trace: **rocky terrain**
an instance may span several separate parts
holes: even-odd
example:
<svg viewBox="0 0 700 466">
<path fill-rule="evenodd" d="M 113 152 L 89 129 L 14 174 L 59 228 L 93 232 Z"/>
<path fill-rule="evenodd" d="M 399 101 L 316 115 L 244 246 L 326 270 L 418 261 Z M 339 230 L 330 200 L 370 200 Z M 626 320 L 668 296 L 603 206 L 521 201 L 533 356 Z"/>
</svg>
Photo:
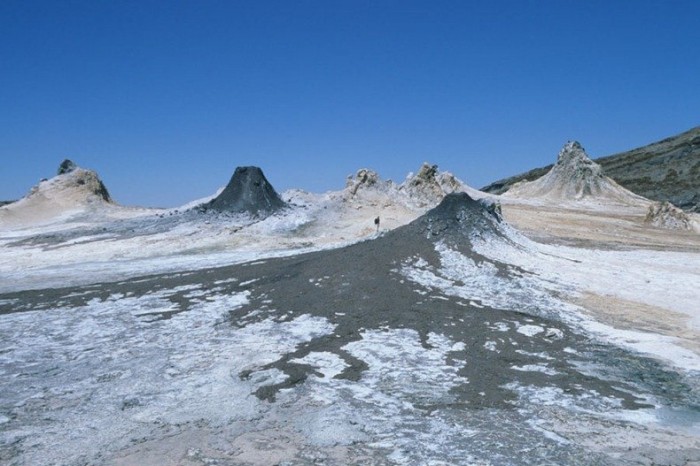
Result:
<svg viewBox="0 0 700 466">
<path fill-rule="evenodd" d="M 602 168 L 604 173 L 625 188 L 639 195 L 652 200 L 670 202 L 686 211 L 700 212 L 700 126 L 688 131 L 652 144 L 625 152 L 595 159 Z M 525 173 L 497 181 L 483 188 L 484 192 L 499 194 L 506 192 L 511 186 L 520 181 L 532 181 L 542 176 L 553 167 L 549 166 L 534 169 Z"/>
<path fill-rule="evenodd" d="M 645 218 L 645 222 L 654 226 L 662 228 L 684 230 L 693 230 L 693 223 L 691 217 L 683 211 L 667 201 L 650 204 L 647 214 Z"/>
<path fill-rule="evenodd" d="M 278 194 L 257 167 L 239 167 L 226 187 L 210 197 L 173 209 L 137 209 L 115 205 L 90 175 L 68 163 L 23 199 L 0 210 L 0 463 L 14 466 L 66 464 L 115 465 L 405 465 L 684 465 L 700 463 L 700 322 L 696 281 L 700 275 L 698 215 L 640 198 L 606 177 L 578 143 L 568 143 L 547 175 L 501 196 L 480 193 L 429 163 L 397 184 L 368 169 L 358 170 L 339 191 L 317 194 L 294 189 Z"/>
</svg>

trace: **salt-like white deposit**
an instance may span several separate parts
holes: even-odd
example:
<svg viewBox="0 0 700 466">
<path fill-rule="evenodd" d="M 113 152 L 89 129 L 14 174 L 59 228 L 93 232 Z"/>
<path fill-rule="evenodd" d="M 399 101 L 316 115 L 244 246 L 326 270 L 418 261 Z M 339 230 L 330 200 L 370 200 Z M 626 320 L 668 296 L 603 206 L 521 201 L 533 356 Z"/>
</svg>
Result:
<svg viewBox="0 0 700 466">
<path fill-rule="evenodd" d="M 274 361 L 303 342 L 331 332 L 334 327 L 323 319 L 305 316 L 281 324 L 268 319 L 236 330 L 226 322 L 227 314 L 246 302 L 246 294 L 220 295 L 211 292 L 186 312 L 167 319 L 154 320 L 148 316 L 173 310 L 173 304 L 165 298 L 180 290 L 172 289 L 148 294 L 139 298 L 115 295 L 103 300 L 94 299 L 83 307 L 4 315 L 0 328 L 3 407 L 13 406 L 14 416 L 50 415 L 45 424 L 23 423 L 20 429 L 3 432 L 3 444 L 29 438 L 33 447 L 23 458 L 24 464 L 69 463 L 125 448 L 136 438 L 158 437 L 158 425 L 175 425 L 205 421 L 210 427 L 253 418 L 264 411 L 264 405 L 250 393 L 258 386 L 275 383 L 280 375 L 269 372 L 241 381 L 238 372 L 254 369 Z"/>
<path fill-rule="evenodd" d="M 646 408 L 629 407 L 614 393 L 603 394 L 589 388 L 563 390 L 555 382 L 566 375 L 559 365 L 565 358 L 585 376 L 608 376 L 577 347 L 551 351 L 567 337 L 560 324 L 609 345 L 658 359 L 662 368 L 697 382 L 700 360 L 693 338 L 700 332 L 699 253 L 692 250 L 610 250 L 536 243 L 502 223 L 503 236 L 480 233 L 469 238 L 474 255 L 465 254 L 441 240 L 435 244 L 435 261 L 417 254 L 391 265 L 400 281 L 415 290 L 416 301 L 452 303 L 465 311 L 439 330 L 422 334 L 413 328 L 367 328 L 359 321 L 358 338 L 338 348 L 313 348 L 285 363 L 313 368 L 305 379 L 294 380 L 295 374 L 276 363 L 324 338 L 340 338 L 333 316 L 350 319 L 353 313 L 330 310 L 327 319 L 264 297 L 240 322 L 235 319 L 251 301 L 251 291 L 228 292 L 230 285 L 253 290 L 271 276 L 242 280 L 235 276 L 174 286 L 142 292 L 126 291 L 104 296 L 78 288 L 45 309 L 0 314 L 0 459 L 11 464 L 314 464 L 513 464 L 541 464 L 544 457 L 554 464 L 589 464 L 615 458 L 630 462 L 630 449 L 642 450 L 640 464 L 666 456 L 669 464 L 682 464 L 674 451 L 700 449 L 697 417 L 645 394 Z M 0 216 L 0 293 L 99 283 L 125 283 L 127 279 L 161 272 L 181 276 L 219 266 L 269 260 L 381 238 L 386 231 L 411 222 L 448 192 L 469 190 L 461 182 L 426 165 L 399 186 L 365 173 L 351 180 L 344 191 L 319 195 L 290 190 L 281 197 L 292 207 L 260 220 L 244 216 L 188 217 L 182 211 L 208 201 L 204 199 L 175 210 L 128 209 L 94 202 L 50 216 L 39 201 L 18 220 Z M 483 381 L 475 367 L 482 352 L 504 364 L 518 381 L 490 386 L 477 394 L 487 400 L 490 389 L 513 392 L 512 409 L 465 407 L 459 391 Z M 474 347 L 442 331 L 464 324 L 466 313 L 485 313 L 492 308 L 509 312 L 488 322 L 489 337 Z M 322 272 L 307 281 L 314 289 L 326 287 L 333 277 Z M 0 298 L 0 306 L 21 307 L 23 298 Z M 647 310 L 666 330 L 641 322 Z M 279 386 L 272 400 L 259 398 L 260 390 Z M 542 343 L 536 350 L 523 350 L 522 341 Z M 348 374 L 353 357 L 365 369 Z M 601 196 L 588 203 L 606 209 Z M 512 355 L 528 360 L 522 364 L 506 360 Z M 615 312 L 627 308 L 623 321 Z M 133 287 L 150 279 L 128 282 Z M 381 217 L 379 232 L 373 222 Z M 75 306 L 70 301 L 89 299 Z"/>
</svg>

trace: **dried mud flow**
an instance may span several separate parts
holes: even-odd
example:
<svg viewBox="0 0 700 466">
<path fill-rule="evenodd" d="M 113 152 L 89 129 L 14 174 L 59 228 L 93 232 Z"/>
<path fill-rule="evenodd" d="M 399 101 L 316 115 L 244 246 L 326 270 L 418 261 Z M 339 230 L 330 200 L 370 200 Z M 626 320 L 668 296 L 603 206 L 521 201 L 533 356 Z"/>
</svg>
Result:
<svg viewBox="0 0 700 466">
<path fill-rule="evenodd" d="M 421 260 L 422 267 L 440 270 L 442 258 L 436 251 L 437 244 L 454 250 L 478 264 L 488 260 L 472 249 L 472 238 L 489 236 L 505 244 L 510 241 L 496 206 L 471 199 L 466 193 L 447 195 L 439 206 L 407 225 L 368 240 L 344 248 L 180 274 L 156 275 L 114 283 L 105 283 L 76 288 L 37 290 L 0 295 L 0 315 L 40 310 L 51 314 L 53 308 L 79 308 L 117 296 L 141 297 L 167 290 L 187 290 L 169 293 L 170 308 L 145 316 L 155 322 L 171 319 L 196 307 L 209 293 L 221 295 L 247 294 L 246 304 L 230 309 L 221 325 L 241 330 L 268 321 L 287 323 L 308 316 L 328 322 L 333 328 L 332 332 L 318 335 L 260 367 L 232 370 L 233 381 L 242 383 L 273 370 L 286 375 L 279 381 L 259 386 L 251 394 L 273 408 L 282 394 L 302 389 L 311 378 L 324 377 L 314 365 L 300 362 L 311 355 L 332 354 L 345 364 L 333 379 L 351 384 L 363 381 L 370 367 L 368 360 L 349 350 L 371 332 L 409 331 L 418 335 L 423 350 L 432 351 L 436 334 L 454 343 L 445 362 L 458 374 L 448 396 L 441 393 L 439 380 L 424 380 L 419 373 L 430 368 L 413 365 L 418 387 L 409 378 L 387 390 L 419 390 L 421 394 L 409 400 L 425 420 L 435 415 L 456 424 L 475 422 L 486 414 L 493 422 L 487 429 L 494 438 L 482 444 L 466 433 L 438 455 L 454 465 L 455 457 L 473 449 L 489 464 L 510 464 L 516 453 L 524 464 L 636 464 L 628 451 L 617 458 L 589 452 L 572 442 L 557 443 L 532 430 L 524 420 L 522 426 L 499 425 L 503 419 L 513 419 L 537 407 L 525 406 L 514 387 L 531 387 L 535 392 L 556 390 L 568 397 L 587 399 L 581 409 L 594 411 L 598 399 L 614 400 L 621 409 L 633 411 L 650 408 L 649 399 L 696 414 L 700 413 L 697 392 L 682 375 L 667 370 L 655 361 L 597 342 L 564 324 L 557 309 L 531 306 L 498 309 L 447 294 L 441 289 L 421 285 L 407 278 L 403 268 Z M 3 406 L 1 414 L 12 420 L 0 430 L 15 422 L 38 422 L 50 413 Z M 495 262 L 496 275 L 503 280 L 514 279 L 526 272 Z M 684 458 L 700 460 L 700 451 L 690 447 L 674 451 L 676 465 Z M 12 453 L 0 451 L 9 465 L 24 447 L 16 444 Z M 645 458 L 658 459 L 667 454 L 644 446 Z M 374 464 L 381 464 L 382 447 L 374 445 L 362 454 L 376 448 Z M 424 453 L 407 452 L 408 460 L 425 461 Z M 544 357 L 547 361 L 547 371 L 517 369 L 540 366 Z M 202 292 L 194 297 L 190 292 L 194 285 Z M 523 448 L 529 441 L 543 448 Z M 489 346 L 498 341 L 498 352 Z"/>
<path fill-rule="evenodd" d="M 252 166 L 237 167 L 228 184 L 218 196 L 204 206 L 204 210 L 233 213 L 245 213 L 257 216 L 268 215 L 284 208 L 286 205 L 264 175 L 260 168 Z"/>
</svg>

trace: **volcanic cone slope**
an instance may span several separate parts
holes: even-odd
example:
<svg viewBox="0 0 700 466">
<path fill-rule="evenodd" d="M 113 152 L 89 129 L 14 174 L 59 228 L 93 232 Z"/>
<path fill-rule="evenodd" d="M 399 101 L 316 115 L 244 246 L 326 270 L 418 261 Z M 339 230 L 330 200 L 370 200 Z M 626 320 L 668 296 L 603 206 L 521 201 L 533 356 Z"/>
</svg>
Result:
<svg viewBox="0 0 700 466">
<path fill-rule="evenodd" d="M 107 189 L 96 172 L 79 167 L 69 160 L 64 160 L 58 170 L 57 175 L 50 179 L 45 179 L 31 189 L 25 197 L 13 203 L 0 207 L 0 225 L 7 226 L 24 226 L 49 222 L 66 215 L 97 210 L 106 206 L 115 206 Z"/>
<path fill-rule="evenodd" d="M 604 175 L 601 167 L 590 159 L 581 145 L 574 140 L 566 144 L 559 153 L 557 161 L 550 171 L 540 178 L 533 181 L 517 183 L 506 193 L 506 197 L 533 198 L 546 199 L 557 202 L 592 200 L 605 200 L 618 203 L 633 205 L 649 202 L 620 186 L 616 182 Z"/>
<path fill-rule="evenodd" d="M 276 449 L 293 437 L 294 449 L 286 458 L 293 464 L 343 448 L 347 458 L 328 464 L 465 464 L 465 457 L 472 464 L 616 464 L 601 447 L 592 452 L 579 439 L 611 433 L 630 436 L 629 412 L 644 408 L 649 399 L 684 408 L 698 396 L 682 377 L 649 359 L 594 341 L 563 323 L 559 316 L 565 306 L 525 271 L 479 254 L 484 241 L 496 248 L 518 248 L 517 235 L 501 219 L 496 208 L 462 193 L 447 195 L 440 205 L 411 223 L 369 240 L 343 248 L 186 273 L 165 274 L 77 288 L 39 290 L 0 295 L 0 315 L 8 324 L 0 328 L 0 336 L 8 345 L 2 357 L 9 362 L 0 410 L 6 417 L 5 428 L 22 433 L 23 439 L 6 448 L 0 442 L 0 454 L 29 460 L 50 456 L 57 463 L 75 463 L 78 450 L 84 463 L 116 457 L 166 448 L 165 439 L 176 429 L 186 450 L 207 437 L 200 454 L 221 459 L 220 442 L 246 439 L 266 428 L 270 437 L 253 437 L 265 451 Z M 101 429 L 98 441 L 88 430 L 73 428 L 84 421 L 84 412 L 107 413 L 111 416 L 97 416 L 91 426 Z M 94 320 L 100 344 L 83 337 L 87 316 Z M 21 403 L 35 396 L 37 384 L 44 387 L 41 402 Z M 685 458 L 694 453 L 689 447 L 674 450 Z M 626 445 L 612 454 L 632 455 Z M 664 449 L 663 441 L 643 447 Z M 128 361 L 113 355 L 129 353 Z M 71 345 L 51 346 L 66 339 Z M 144 464 L 137 455 L 130 463 Z"/>
<path fill-rule="evenodd" d="M 205 210 L 212 210 L 221 212 L 240 213 L 245 213 L 255 216 L 259 216 L 272 213 L 285 207 L 286 205 L 264 175 L 260 167 L 250 166 L 237 167 L 228 184 L 218 196 L 204 206 Z"/>
<path fill-rule="evenodd" d="M 700 127 L 696 127 L 682 133 L 636 149 L 596 159 L 606 174 L 626 189 L 652 200 L 670 202 L 686 211 L 700 212 Z M 525 173 L 496 181 L 480 189 L 488 193 L 501 194 L 507 191 L 515 184 L 522 181 L 531 181 L 541 177 L 551 169 L 552 165 L 531 170 Z"/>
</svg>

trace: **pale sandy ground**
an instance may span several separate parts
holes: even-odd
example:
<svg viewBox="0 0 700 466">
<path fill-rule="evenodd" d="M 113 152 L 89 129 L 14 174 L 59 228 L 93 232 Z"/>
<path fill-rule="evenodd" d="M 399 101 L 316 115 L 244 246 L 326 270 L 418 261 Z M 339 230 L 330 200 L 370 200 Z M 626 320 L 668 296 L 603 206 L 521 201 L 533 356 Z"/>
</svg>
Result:
<svg viewBox="0 0 700 466">
<path fill-rule="evenodd" d="M 588 288 L 584 286 L 571 301 L 587 310 L 592 317 L 615 328 L 638 330 L 677 338 L 682 346 L 700 355 L 700 293 L 697 286 L 700 281 L 700 234 L 696 231 L 663 229 L 645 224 L 646 208 L 630 206 L 593 206 L 589 205 L 558 207 L 548 203 L 521 203 L 506 201 L 502 206 L 504 218 L 531 239 L 544 244 L 569 246 L 573 248 L 600 250 L 603 258 L 607 255 L 614 260 L 616 254 L 625 254 L 625 261 L 621 264 L 616 260 L 600 264 L 601 268 L 619 268 L 618 279 L 601 284 L 595 269 L 591 270 L 591 282 L 598 282 L 596 286 Z M 658 295 L 652 302 L 643 291 L 630 298 L 630 288 L 642 289 L 647 285 Z M 666 280 L 666 286 L 653 287 L 653 281 Z M 685 278 L 678 283 L 677 272 L 684 272 Z M 687 291 L 686 296 L 679 296 L 679 288 Z M 694 214 L 693 218 L 697 226 L 698 216 Z M 651 265 L 648 256 L 653 258 Z"/>
<path fill-rule="evenodd" d="M 672 230 L 654 227 L 644 223 L 647 206 L 608 206 L 602 205 L 589 207 L 584 205 L 580 209 L 573 206 L 561 207 L 548 203 L 516 203 L 512 200 L 503 200 L 502 205 L 504 219 L 535 241 L 599 249 L 634 249 L 638 248 L 664 250 L 700 252 L 700 235 L 697 231 L 681 230 Z"/>
</svg>

